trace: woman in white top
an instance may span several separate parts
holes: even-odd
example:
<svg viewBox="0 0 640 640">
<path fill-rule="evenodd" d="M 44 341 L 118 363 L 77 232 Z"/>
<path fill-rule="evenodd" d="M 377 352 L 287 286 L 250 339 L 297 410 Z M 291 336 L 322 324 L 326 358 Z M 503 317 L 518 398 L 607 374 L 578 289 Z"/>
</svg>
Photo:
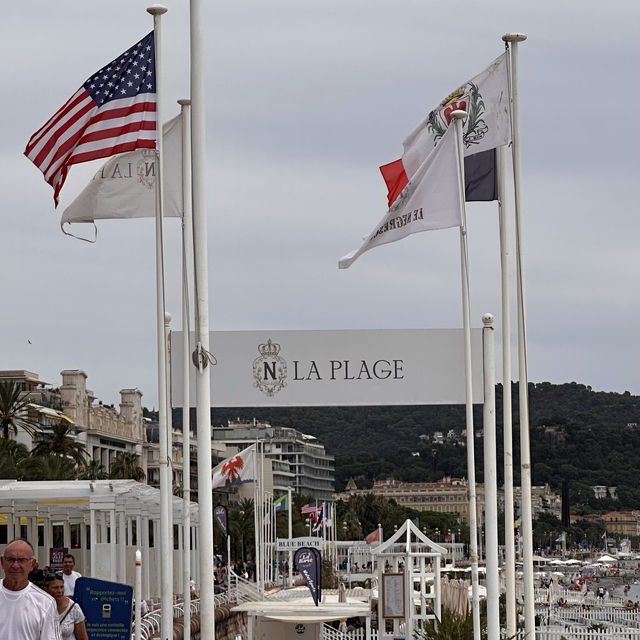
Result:
<svg viewBox="0 0 640 640">
<path fill-rule="evenodd" d="M 49 576 L 45 582 L 45 589 L 56 601 L 59 618 L 60 631 L 62 640 L 88 640 L 88 637 L 84 621 L 85 617 L 79 605 L 70 598 L 64 595 L 64 582 L 61 578 L 54 576 L 51 579 Z"/>
</svg>

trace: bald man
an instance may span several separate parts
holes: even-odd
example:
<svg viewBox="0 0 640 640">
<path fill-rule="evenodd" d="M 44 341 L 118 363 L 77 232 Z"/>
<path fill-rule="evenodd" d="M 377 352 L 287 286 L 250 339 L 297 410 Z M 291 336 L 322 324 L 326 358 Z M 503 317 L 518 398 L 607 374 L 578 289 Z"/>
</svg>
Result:
<svg viewBox="0 0 640 640">
<path fill-rule="evenodd" d="M 0 632 L 3 638 L 14 640 L 60 640 L 56 600 L 27 580 L 29 572 L 35 569 L 34 549 L 27 540 L 14 540 L 7 545 L 0 559 L 0 563 L 4 572 L 4 578 L 0 586 L 0 619 L 2 625 Z"/>
</svg>

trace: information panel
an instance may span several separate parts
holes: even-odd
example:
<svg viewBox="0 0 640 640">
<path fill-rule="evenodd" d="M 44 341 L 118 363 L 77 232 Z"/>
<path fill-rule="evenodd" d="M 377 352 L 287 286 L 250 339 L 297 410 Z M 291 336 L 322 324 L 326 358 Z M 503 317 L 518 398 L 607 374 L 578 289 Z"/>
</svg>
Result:
<svg viewBox="0 0 640 640">
<path fill-rule="evenodd" d="M 370 330 L 210 332 L 210 350 L 216 362 L 211 367 L 211 405 L 219 407 L 399 405 L 465 404 L 464 339 L 462 329 L 430 329 L 426 330 Z M 183 406 L 182 387 L 183 357 L 182 332 L 173 331 L 171 335 L 171 354 L 172 406 Z M 481 329 L 473 329 L 472 334 L 473 403 L 481 403 L 483 395 Z M 191 363 L 190 406 L 195 406 L 195 368 Z"/>
<path fill-rule="evenodd" d="M 81 577 L 76 580 L 74 592 L 74 599 L 80 606 L 86 617 L 85 624 L 89 640 L 130 640 L 131 636 L 132 603 L 133 597 L 132 588 L 125 584 L 116 583 L 92 578 Z"/>
<path fill-rule="evenodd" d="M 405 618 L 405 578 L 403 573 L 382 573 L 382 595 L 383 599 L 382 618 Z"/>
</svg>

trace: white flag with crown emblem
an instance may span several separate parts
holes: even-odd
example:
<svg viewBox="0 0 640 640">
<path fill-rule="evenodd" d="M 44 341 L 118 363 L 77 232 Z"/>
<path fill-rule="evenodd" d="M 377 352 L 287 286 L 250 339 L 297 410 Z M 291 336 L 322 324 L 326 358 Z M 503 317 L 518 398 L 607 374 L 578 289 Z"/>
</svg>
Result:
<svg viewBox="0 0 640 640">
<path fill-rule="evenodd" d="M 213 469 L 212 474 L 212 489 L 229 487 L 256 481 L 256 445 L 254 444 L 239 453 L 224 460 Z"/>
<path fill-rule="evenodd" d="M 94 176 L 91 181 L 65 210 L 61 218 L 61 227 L 66 223 L 91 223 L 99 219 L 123 219 L 155 216 L 156 182 L 156 151 L 152 149 L 142 149 L 111 157 Z M 164 217 L 181 217 L 183 209 L 182 194 L 182 131 L 181 116 L 178 115 L 163 125 Z"/>
<path fill-rule="evenodd" d="M 424 161 L 396 199 L 387 213 L 365 240 L 360 248 L 348 254 L 339 260 L 339 268 L 346 269 L 363 253 L 377 246 L 396 241 L 416 232 L 448 228 L 461 225 L 461 198 L 458 150 L 455 128 L 451 127 L 445 131 L 442 140 Z"/>
<path fill-rule="evenodd" d="M 509 101 L 507 56 L 506 52 L 497 58 L 483 71 L 462 85 L 443 100 L 405 139 L 402 161 L 407 176 L 409 180 L 443 137 L 451 121 L 451 113 L 456 110 L 463 110 L 467 112 L 467 116 L 463 122 L 463 142 L 464 156 L 468 156 L 503 145 L 508 144 L 511 138 L 511 123 Z"/>
</svg>

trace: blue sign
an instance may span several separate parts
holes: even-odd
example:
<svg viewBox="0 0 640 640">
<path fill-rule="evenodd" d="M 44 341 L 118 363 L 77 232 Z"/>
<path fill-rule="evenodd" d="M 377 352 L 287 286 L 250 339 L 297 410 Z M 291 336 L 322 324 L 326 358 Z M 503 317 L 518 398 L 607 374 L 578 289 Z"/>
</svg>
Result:
<svg viewBox="0 0 640 640">
<path fill-rule="evenodd" d="M 89 640 L 131 640 L 131 629 L 133 590 L 128 585 L 91 578 L 81 577 L 76 580 L 73 599 L 79 604 L 86 618 L 85 624 Z"/>
</svg>

